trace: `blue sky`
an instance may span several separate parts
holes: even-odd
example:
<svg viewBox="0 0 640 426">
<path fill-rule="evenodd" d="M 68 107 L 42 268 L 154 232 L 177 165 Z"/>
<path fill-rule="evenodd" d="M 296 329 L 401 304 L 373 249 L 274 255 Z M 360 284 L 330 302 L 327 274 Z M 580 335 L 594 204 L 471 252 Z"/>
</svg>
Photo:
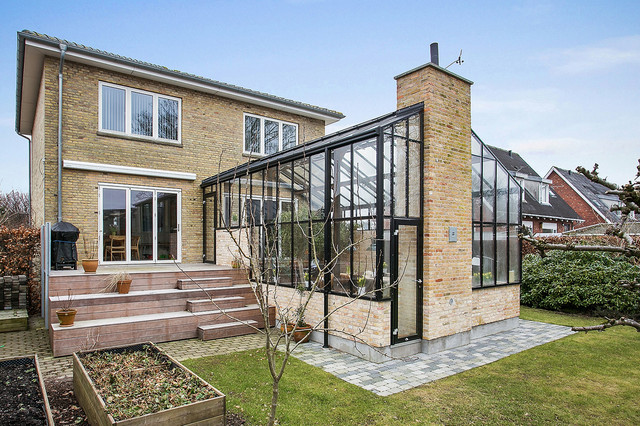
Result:
<svg viewBox="0 0 640 426">
<path fill-rule="evenodd" d="M 454 62 L 462 48 L 464 65 L 453 65 L 448 69 L 475 82 L 472 88 L 472 127 L 486 143 L 519 152 L 542 176 L 553 165 L 568 169 L 600 163 L 601 175 L 622 184 L 634 175 L 640 148 L 640 1 L 484 1 L 480 2 L 436 1 L 366 1 L 300 0 L 278 1 L 141 2 L 131 1 L 55 2 L 12 1 L 2 3 L 0 22 L 0 140 L 1 148 L 0 191 L 28 190 L 27 142 L 15 133 L 16 31 L 29 29 L 122 55 L 343 112 L 348 117 L 327 129 L 328 133 L 395 110 L 395 75 L 429 61 L 429 43 L 439 41 L 441 66 Z"/>
</svg>

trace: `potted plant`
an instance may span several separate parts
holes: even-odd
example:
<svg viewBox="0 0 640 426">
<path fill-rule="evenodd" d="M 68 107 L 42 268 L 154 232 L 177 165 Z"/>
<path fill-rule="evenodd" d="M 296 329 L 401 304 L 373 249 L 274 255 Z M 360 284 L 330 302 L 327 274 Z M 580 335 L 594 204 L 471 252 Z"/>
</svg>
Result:
<svg viewBox="0 0 640 426">
<path fill-rule="evenodd" d="M 360 296 L 364 295 L 366 292 L 366 285 L 367 279 L 364 274 L 357 279 L 356 285 L 357 291 L 357 295 Z"/>
<path fill-rule="evenodd" d="M 107 285 L 101 292 L 117 292 L 121 294 L 125 294 L 129 293 L 132 280 L 130 274 L 125 271 L 120 271 L 107 277 Z"/>
<path fill-rule="evenodd" d="M 82 259 L 82 266 L 85 273 L 95 273 L 98 267 L 97 248 L 97 240 L 92 238 L 88 244 L 87 241 L 87 236 L 83 234 L 83 245 L 85 258 Z"/>
<path fill-rule="evenodd" d="M 240 261 L 238 258 L 234 256 L 234 258 L 231 262 L 231 267 L 234 269 L 239 269 L 241 265 Z"/>
<path fill-rule="evenodd" d="M 58 317 L 59 323 L 61 327 L 68 327 L 73 326 L 77 310 L 71 306 L 73 306 L 73 299 L 70 288 L 68 290 L 68 295 L 66 299 L 62 300 L 62 305 L 60 309 L 56 310 L 56 314 Z"/>
<path fill-rule="evenodd" d="M 289 334 L 293 333 L 292 338 L 296 343 L 300 342 L 305 343 L 309 341 L 311 330 L 312 332 L 312 326 L 307 323 L 304 319 L 303 306 L 299 306 L 296 311 L 297 322 L 288 322 L 286 325 L 286 333 Z M 281 324 L 281 332 L 284 333 L 285 331 L 285 324 Z"/>
</svg>

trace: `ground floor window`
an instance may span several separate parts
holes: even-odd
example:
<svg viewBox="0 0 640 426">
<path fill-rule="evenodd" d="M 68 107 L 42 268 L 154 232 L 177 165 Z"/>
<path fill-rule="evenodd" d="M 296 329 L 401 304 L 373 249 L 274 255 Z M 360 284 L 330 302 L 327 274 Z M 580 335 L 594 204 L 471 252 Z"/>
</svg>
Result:
<svg viewBox="0 0 640 426">
<path fill-rule="evenodd" d="M 115 185 L 99 185 L 99 238 L 100 258 L 103 263 L 127 263 L 172 261 L 172 257 L 181 261 L 181 190 L 159 188 Z"/>
</svg>

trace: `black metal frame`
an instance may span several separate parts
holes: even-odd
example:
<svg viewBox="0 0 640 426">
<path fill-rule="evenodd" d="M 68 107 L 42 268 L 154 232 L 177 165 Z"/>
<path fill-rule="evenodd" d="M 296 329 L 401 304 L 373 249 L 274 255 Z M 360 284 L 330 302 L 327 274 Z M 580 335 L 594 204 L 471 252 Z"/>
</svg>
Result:
<svg viewBox="0 0 640 426">
<path fill-rule="evenodd" d="M 266 170 L 275 170 L 275 176 L 273 180 L 276 203 L 281 199 L 280 164 L 291 164 L 292 208 L 292 221 L 272 226 L 291 226 L 291 286 L 295 284 L 293 259 L 295 247 L 293 243 L 297 222 L 294 218 L 296 160 L 307 158 L 308 176 L 304 178 L 308 186 L 309 209 L 311 213 L 312 172 L 316 166 L 311 160 L 315 154 L 324 154 L 324 263 L 332 259 L 334 224 L 343 221 L 349 224 L 349 241 L 354 242 L 354 222 L 369 220 L 371 225 L 375 226 L 375 278 L 372 296 L 362 296 L 377 301 L 394 300 L 393 304 L 397 304 L 397 291 L 383 292 L 383 264 L 385 256 L 385 224 L 391 227 L 390 234 L 397 224 L 413 224 L 419 237 L 416 245 L 418 277 L 422 278 L 422 251 L 424 184 L 423 103 L 415 105 L 337 133 L 237 167 L 202 181 L 204 202 L 215 196 L 215 228 L 224 227 L 226 220 L 218 221 L 220 214 L 237 228 L 243 227 L 242 208 L 242 197 L 244 193 L 253 199 L 253 174 L 262 172 L 262 207 L 265 208 L 266 186 L 272 179 L 267 179 Z M 405 188 L 404 209 L 401 216 L 394 216 L 397 203 L 394 193 L 396 168 L 394 156 L 396 143 L 403 144 L 405 151 L 403 184 Z M 376 151 L 375 157 L 359 156 L 369 163 L 366 181 L 361 182 L 354 176 L 356 143 L 372 140 Z M 336 218 L 336 191 L 340 190 L 333 181 L 340 173 L 349 174 L 350 194 L 348 217 Z M 420 148 L 420 180 L 414 184 L 419 186 L 419 199 L 410 199 L 410 146 L 413 142 Z M 346 292 L 334 290 L 332 283 L 332 267 L 326 269 L 324 277 L 324 311 L 328 313 L 328 295 L 353 296 L 355 292 L 353 275 L 345 287 Z M 354 204 L 356 188 L 362 190 L 363 182 L 375 182 L 376 188 L 365 189 L 367 195 L 374 197 L 375 216 L 363 209 L 368 202 Z M 218 201 L 227 210 L 233 203 L 225 201 L 225 193 L 235 198 L 235 189 L 225 189 L 230 182 L 237 182 L 239 217 L 236 225 L 231 219 L 233 212 L 218 211 Z M 337 165 L 333 157 L 335 150 L 349 145 L 350 160 L 348 168 L 335 173 Z M 418 332 L 412 339 L 422 337 L 422 283 L 421 278 L 417 284 L 416 317 Z M 390 203 L 390 211 L 385 212 L 385 179 L 388 179 Z M 420 202 L 419 217 L 409 217 L 410 207 L 416 202 Z M 385 140 L 390 148 L 389 170 L 385 171 Z M 396 135 L 394 129 L 398 122 L 403 122 L 405 131 L 403 136 Z M 320 220 L 310 217 L 305 222 L 310 231 Z M 355 272 L 354 251 L 350 249 L 349 258 L 350 269 Z M 272 265 L 265 265 L 266 256 L 263 252 L 261 266 L 263 271 Z M 242 178 L 250 185 L 250 192 L 241 184 Z M 206 205 L 203 205 L 203 215 L 206 224 Z M 395 245 L 389 240 L 392 257 Z M 202 240 L 206 248 L 206 228 Z M 390 129 L 390 137 L 385 138 L 386 129 Z M 311 253 L 309 253 L 309 271 L 311 267 Z M 397 306 L 394 320 L 397 327 Z M 419 126 L 419 135 L 414 130 L 415 126 Z M 279 271 L 278 258 L 274 267 Z M 325 335 L 325 347 L 329 336 Z M 354 216 L 358 208 L 358 217 Z M 214 188 L 207 192 L 208 187 Z"/>
<path fill-rule="evenodd" d="M 217 228 L 217 195 L 218 191 L 214 190 L 208 193 L 205 193 L 205 189 L 203 187 L 203 262 L 215 264 L 216 262 L 216 240 L 215 235 Z M 214 206 L 213 211 L 213 245 L 214 243 L 213 252 L 213 259 L 209 259 L 206 257 L 207 239 L 207 219 L 208 221 L 206 203 L 211 202 L 209 199 L 213 199 Z"/>
<path fill-rule="evenodd" d="M 479 193 L 480 203 L 479 220 L 472 220 L 472 236 L 475 235 L 475 227 L 479 227 L 479 236 L 480 282 L 480 286 L 472 286 L 473 290 L 484 288 L 517 285 L 521 284 L 522 270 L 522 260 L 521 256 L 522 248 L 522 241 L 518 239 L 518 251 L 517 256 L 519 264 L 519 279 L 511 283 L 508 272 L 506 283 L 497 283 L 497 276 L 498 258 L 497 253 L 497 230 L 499 226 L 506 226 L 507 255 L 506 262 L 508 270 L 510 263 L 511 251 L 509 245 L 511 234 L 511 227 L 515 225 L 521 228 L 522 222 L 522 189 L 518 183 L 511 175 L 506 168 L 493 154 L 491 158 L 495 163 L 493 173 L 493 188 L 497 193 L 498 168 L 501 168 L 507 174 L 507 222 L 497 222 L 497 194 L 493 196 L 493 221 L 485 221 L 483 208 L 484 186 L 485 181 L 484 176 L 485 150 L 490 152 L 482 140 L 472 130 L 472 138 L 475 138 L 480 144 L 481 150 L 481 154 L 471 156 L 480 158 L 480 188 Z M 483 279 L 484 261 L 484 226 L 491 226 L 493 234 L 493 284 L 485 284 Z M 519 214 L 517 223 L 510 223 L 511 207 L 511 196 L 512 182 L 518 190 L 518 210 Z"/>
</svg>

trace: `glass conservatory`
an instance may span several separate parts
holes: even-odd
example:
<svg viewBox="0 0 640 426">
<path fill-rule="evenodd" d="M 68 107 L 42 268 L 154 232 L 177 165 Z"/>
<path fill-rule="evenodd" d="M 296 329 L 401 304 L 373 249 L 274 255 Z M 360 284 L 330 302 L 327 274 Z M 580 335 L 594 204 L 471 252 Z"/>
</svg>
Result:
<svg viewBox="0 0 640 426">
<path fill-rule="evenodd" d="M 521 224 L 521 188 L 517 182 L 491 153 L 477 135 L 472 131 L 472 202 L 473 230 L 472 285 L 475 288 L 521 283 L 521 245 L 518 235 L 518 229 Z"/>
<path fill-rule="evenodd" d="M 421 103 L 304 144 L 254 160 L 203 181 L 204 261 L 225 264 L 229 261 L 229 252 L 241 245 L 260 271 L 257 281 L 285 286 L 310 288 L 311 283 L 319 283 L 317 289 L 327 294 L 362 297 L 376 301 L 391 301 L 391 344 L 422 337 L 423 201 L 423 104 Z M 517 233 L 520 217 L 520 188 L 474 134 L 472 139 L 473 167 L 473 250 L 472 267 L 474 288 L 520 282 L 520 246 Z"/>
</svg>

